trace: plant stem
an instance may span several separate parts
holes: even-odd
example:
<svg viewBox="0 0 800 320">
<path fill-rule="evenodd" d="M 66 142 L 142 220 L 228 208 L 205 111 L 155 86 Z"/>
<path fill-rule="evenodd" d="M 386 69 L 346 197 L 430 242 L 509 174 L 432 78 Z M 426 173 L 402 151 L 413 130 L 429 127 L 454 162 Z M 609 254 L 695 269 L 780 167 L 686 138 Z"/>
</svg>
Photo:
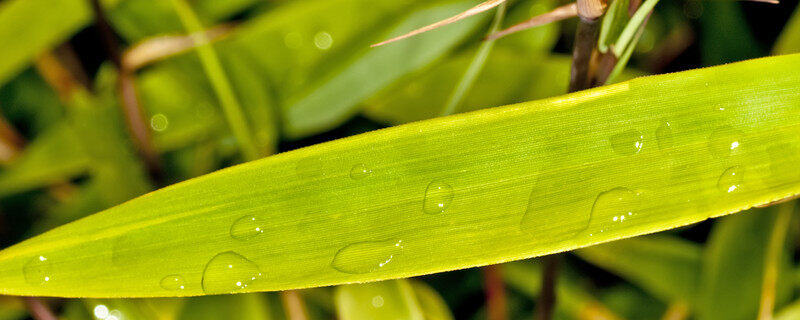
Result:
<svg viewBox="0 0 800 320">
<path fill-rule="evenodd" d="M 576 34 L 573 55 L 569 91 L 574 92 L 587 89 L 591 87 L 590 67 L 592 58 L 597 42 L 600 24 L 597 20 L 589 21 L 581 18 L 578 24 L 578 28 Z"/>
<path fill-rule="evenodd" d="M 243 156 L 247 162 L 259 158 L 259 154 L 246 117 L 238 101 L 216 53 L 209 43 L 209 40 L 199 20 L 186 0 L 170 0 L 186 30 L 191 36 L 197 45 L 196 49 L 202 66 L 220 103 L 229 125 L 238 143 Z"/>
<path fill-rule="evenodd" d="M 491 265 L 482 268 L 481 270 L 483 275 L 484 285 L 484 289 L 486 301 L 488 320 L 503 320 L 508 319 L 507 302 L 505 287 L 500 268 L 496 265 Z"/>
<path fill-rule="evenodd" d="M 560 267 L 560 255 L 554 254 L 544 258 L 545 265 L 543 274 L 541 292 L 538 300 L 535 319 L 540 320 L 547 320 L 552 319 L 552 317 L 556 301 L 555 289 Z"/>
<path fill-rule="evenodd" d="M 454 90 L 451 94 L 442 112 L 441 116 L 446 116 L 455 113 L 466 95 L 474 84 L 478 76 L 485 65 L 496 41 L 493 39 L 484 41 L 480 46 L 476 54 Z M 489 31 L 488 35 L 492 35 L 500 29 L 505 15 L 507 5 L 505 2 L 498 6 L 492 25 Z"/>
<path fill-rule="evenodd" d="M 0 113 L 0 164 L 10 163 L 18 155 L 25 143 L 25 141 L 7 121 Z"/>
<path fill-rule="evenodd" d="M 34 297 L 23 297 L 24 302 L 28 309 L 32 318 L 38 320 L 58 320 L 58 319 L 44 302 L 40 298 Z"/>
<path fill-rule="evenodd" d="M 290 320 L 305 320 L 309 319 L 303 299 L 300 294 L 298 290 L 287 290 L 280 293 L 282 303 L 286 314 L 286 318 Z"/>
<path fill-rule="evenodd" d="M 117 82 L 120 101 L 128 130 L 140 155 L 146 164 L 151 178 L 156 181 L 162 180 L 163 175 L 160 161 L 153 145 L 149 128 L 137 92 L 133 73 L 125 69 L 122 63 L 119 45 L 116 37 L 106 17 L 99 0 L 90 0 L 95 17 L 95 23 L 99 31 L 103 44 L 111 62 L 118 70 Z"/>
<path fill-rule="evenodd" d="M 776 286 L 781 256 L 791 220 L 795 207 L 795 202 L 790 202 L 780 205 L 777 209 L 777 214 L 767 247 L 767 251 L 764 260 L 764 270 L 762 283 L 759 313 L 758 320 L 768 320 L 773 318 L 773 313 L 775 305 L 776 293 Z"/>
</svg>

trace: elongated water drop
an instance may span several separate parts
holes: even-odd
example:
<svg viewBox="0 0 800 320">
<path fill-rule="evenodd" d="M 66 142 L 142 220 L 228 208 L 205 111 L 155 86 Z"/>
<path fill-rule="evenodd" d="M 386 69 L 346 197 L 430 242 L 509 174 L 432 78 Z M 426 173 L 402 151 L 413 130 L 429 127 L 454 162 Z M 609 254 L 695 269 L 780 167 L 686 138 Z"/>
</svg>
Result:
<svg viewBox="0 0 800 320">
<path fill-rule="evenodd" d="M 52 263 L 47 257 L 39 255 L 32 258 L 24 265 L 23 270 L 24 277 L 27 283 L 34 285 L 43 285 L 49 283 L 52 279 L 53 268 Z"/>
<path fill-rule="evenodd" d="M 610 230 L 623 223 L 635 217 L 635 211 L 639 204 L 639 193 L 623 187 L 618 187 L 599 194 L 594 203 L 591 213 L 591 219 L 588 232 L 590 236 Z"/>
<path fill-rule="evenodd" d="M 423 203 L 423 212 L 430 214 L 438 214 L 444 212 L 453 200 L 454 194 L 453 188 L 448 184 L 442 181 L 435 180 L 427 186 Z"/>
<path fill-rule="evenodd" d="M 254 238 L 260 235 L 264 232 L 266 225 L 266 221 L 256 216 L 248 215 L 238 219 L 231 225 L 230 232 L 231 237 L 238 240 L 249 240 Z"/>
<path fill-rule="evenodd" d="M 263 275 L 256 264 L 241 255 L 232 251 L 228 251 L 215 255 L 207 264 L 203 272 L 202 281 L 202 289 L 208 294 L 214 294 L 233 293 L 246 288 Z"/>
<path fill-rule="evenodd" d="M 743 180 L 744 169 L 739 166 L 735 166 L 725 170 L 719 178 L 717 185 L 719 191 L 725 193 L 732 193 L 740 190 L 740 187 Z"/>
<path fill-rule="evenodd" d="M 710 153 L 715 157 L 722 158 L 734 155 L 740 152 L 741 144 L 740 140 L 743 134 L 739 131 L 730 126 L 725 126 L 718 128 L 710 135 L 708 143 Z"/>
<path fill-rule="evenodd" d="M 640 152 L 643 146 L 644 138 L 642 134 L 638 131 L 634 129 L 631 129 L 615 135 L 610 138 L 609 140 L 614 151 L 619 154 L 624 155 L 631 155 L 636 154 Z"/>
<path fill-rule="evenodd" d="M 161 279 L 159 284 L 162 288 L 166 290 L 173 291 L 181 290 L 185 289 L 186 282 L 183 276 L 176 274 L 171 274 L 173 275 L 168 275 Z"/>
<path fill-rule="evenodd" d="M 402 252 L 403 246 L 402 240 L 388 240 L 384 241 L 374 241 L 360 242 L 348 245 L 337 251 L 331 263 L 332 268 L 345 273 L 356 274 L 361 274 L 373 272 L 383 267 L 392 261 L 396 256 Z"/>
<path fill-rule="evenodd" d="M 662 122 L 662 124 L 658 127 L 656 131 L 656 135 L 658 146 L 660 150 L 664 150 L 670 148 L 674 146 L 674 140 L 672 132 L 671 124 L 668 122 Z"/>
<path fill-rule="evenodd" d="M 372 170 L 364 164 L 358 164 L 354 166 L 353 166 L 350 172 L 350 177 L 355 180 L 361 180 L 368 177 L 372 174 Z"/>
</svg>

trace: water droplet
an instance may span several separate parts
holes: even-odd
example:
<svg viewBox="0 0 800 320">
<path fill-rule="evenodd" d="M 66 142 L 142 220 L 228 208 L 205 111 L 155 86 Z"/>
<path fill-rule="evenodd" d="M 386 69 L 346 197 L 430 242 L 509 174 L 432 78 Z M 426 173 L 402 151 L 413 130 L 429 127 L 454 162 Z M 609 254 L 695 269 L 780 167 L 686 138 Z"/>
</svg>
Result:
<svg viewBox="0 0 800 320">
<path fill-rule="evenodd" d="M 326 50 L 330 49 L 333 43 L 333 39 L 330 33 L 323 31 L 322 32 L 318 32 L 314 37 L 314 43 L 317 48 L 321 50 Z"/>
<path fill-rule="evenodd" d="M 161 279 L 160 283 L 159 283 L 162 288 L 166 290 L 173 291 L 181 290 L 185 289 L 186 282 L 183 276 L 176 274 L 171 274 L 173 275 L 168 275 Z"/>
<path fill-rule="evenodd" d="M 719 190 L 724 193 L 731 193 L 735 192 L 739 190 L 743 179 L 744 171 L 742 167 L 738 166 L 734 166 L 725 170 L 718 180 L 717 186 Z"/>
<path fill-rule="evenodd" d="M 378 295 L 377 295 L 373 297 L 371 303 L 374 308 L 379 308 L 383 306 L 384 304 L 384 299 L 382 296 Z"/>
<path fill-rule="evenodd" d="M 402 251 L 403 247 L 402 240 L 389 240 L 385 241 L 374 241 L 360 242 L 348 245 L 337 251 L 331 265 L 335 269 L 344 273 L 357 274 L 362 274 L 375 271 L 388 264 L 396 256 Z"/>
<path fill-rule="evenodd" d="M 53 266 L 51 261 L 46 256 L 36 256 L 29 260 L 23 267 L 23 272 L 25 279 L 29 284 L 36 285 L 42 285 L 52 281 Z"/>
<path fill-rule="evenodd" d="M 619 187 L 599 194 L 595 201 L 591 212 L 590 235 L 604 232 L 610 230 L 614 226 L 608 222 L 619 223 L 629 220 L 635 216 L 635 209 L 639 204 L 639 193 L 633 191 L 627 188 Z M 593 228 L 595 224 L 599 227 Z"/>
<path fill-rule="evenodd" d="M 216 255 L 209 261 L 205 267 L 202 278 L 202 287 L 204 291 L 209 294 L 215 294 L 232 293 L 246 288 L 253 282 L 263 275 L 255 263 L 232 251 L 228 251 Z"/>
<path fill-rule="evenodd" d="M 740 139 L 743 135 L 740 131 L 736 130 L 729 126 L 724 126 L 715 130 L 711 135 L 708 143 L 711 154 L 715 157 L 727 157 L 735 154 L 739 152 L 741 146 Z"/>
<path fill-rule="evenodd" d="M 430 214 L 438 214 L 444 212 L 453 200 L 454 195 L 453 188 L 448 184 L 441 181 L 435 180 L 428 185 L 426 191 L 423 203 L 423 212 Z"/>
<path fill-rule="evenodd" d="M 110 311 L 109 314 L 104 320 L 120 320 L 124 319 L 123 315 L 121 311 L 115 309 Z"/>
<path fill-rule="evenodd" d="M 587 228 L 590 220 L 590 210 L 594 200 L 592 192 L 585 190 L 576 191 L 574 186 L 585 183 L 593 177 L 592 170 L 579 170 L 573 175 L 565 175 L 560 171 L 545 171 L 538 175 L 536 184 L 531 191 L 526 210 L 520 222 L 520 231 L 536 239 L 537 243 L 553 243 L 574 237 Z M 566 211 L 575 212 L 577 208 L 586 208 L 578 211 L 585 214 L 576 217 L 572 224 L 564 225 L 558 213 Z M 547 237 L 542 237 L 541 234 L 547 234 Z"/>
<path fill-rule="evenodd" d="M 230 232 L 231 237 L 238 240 L 248 240 L 256 237 L 264 232 L 266 225 L 266 221 L 255 216 L 249 215 L 238 219 L 231 225 Z"/>
<path fill-rule="evenodd" d="M 638 130 L 631 129 L 615 135 L 609 139 L 613 150 L 619 154 L 624 155 L 631 155 L 636 154 L 640 152 L 643 146 L 643 136 Z"/>
<path fill-rule="evenodd" d="M 350 172 L 350 177 L 355 180 L 360 180 L 370 176 L 372 174 L 372 170 L 370 168 L 363 164 L 358 164 L 354 166 L 353 167 Z"/>
<path fill-rule="evenodd" d="M 163 114 L 159 113 L 151 117 L 151 121 L 150 122 L 152 129 L 158 132 L 161 132 L 167 129 L 168 127 L 169 122 L 167 117 Z"/>
<path fill-rule="evenodd" d="M 656 132 L 657 142 L 660 150 L 664 150 L 670 148 L 674 146 L 674 140 L 672 132 L 671 124 L 668 122 L 664 122 L 657 128 Z"/>
</svg>

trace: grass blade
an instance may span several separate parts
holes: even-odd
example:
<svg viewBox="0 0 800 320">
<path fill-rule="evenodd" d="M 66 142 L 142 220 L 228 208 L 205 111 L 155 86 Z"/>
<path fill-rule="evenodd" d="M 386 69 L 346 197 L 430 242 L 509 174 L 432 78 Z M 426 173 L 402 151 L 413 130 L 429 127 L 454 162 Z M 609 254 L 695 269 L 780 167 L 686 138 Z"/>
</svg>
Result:
<svg viewBox="0 0 800 320">
<path fill-rule="evenodd" d="M 413 123 L 276 155 L 174 185 L 27 240 L 0 252 L 0 294 L 75 296 L 179 296 L 288 289 L 398 278 L 533 257 L 678 227 L 800 194 L 800 173 L 795 169 L 800 157 L 800 97 L 795 90 L 800 83 L 800 54 L 755 60 L 706 69 L 643 78 L 555 98 Z M 187 283 L 181 291 L 160 286 L 162 278 L 178 274 Z"/>
</svg>

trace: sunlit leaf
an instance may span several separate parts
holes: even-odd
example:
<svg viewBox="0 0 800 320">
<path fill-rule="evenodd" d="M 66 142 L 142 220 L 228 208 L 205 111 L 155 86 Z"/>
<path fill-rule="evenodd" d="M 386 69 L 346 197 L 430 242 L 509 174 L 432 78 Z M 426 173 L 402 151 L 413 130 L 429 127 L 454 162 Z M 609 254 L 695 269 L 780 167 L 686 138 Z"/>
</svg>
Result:
<svg viewBox="0 0 800 320">
<path fill-rule="evenodd" d="M 71 296 L 177 296 L 288 289 L 398 278 L 533 257 L 682 226 L 800 194 L 800 172 L 794 170 L 800 158 L 800 96 L 793 90 L 800 82 L 800 54 L 762 59 L 705 69 L 644 78 L 554 98 L 413 123 L 285 153 L 176 184 L 25 241 L 0 252 L 0 292 L 8 294 Z M 186 280 L 182 290 L 160 287 L 161 279 L 176 274 Z"/>
</svg>

